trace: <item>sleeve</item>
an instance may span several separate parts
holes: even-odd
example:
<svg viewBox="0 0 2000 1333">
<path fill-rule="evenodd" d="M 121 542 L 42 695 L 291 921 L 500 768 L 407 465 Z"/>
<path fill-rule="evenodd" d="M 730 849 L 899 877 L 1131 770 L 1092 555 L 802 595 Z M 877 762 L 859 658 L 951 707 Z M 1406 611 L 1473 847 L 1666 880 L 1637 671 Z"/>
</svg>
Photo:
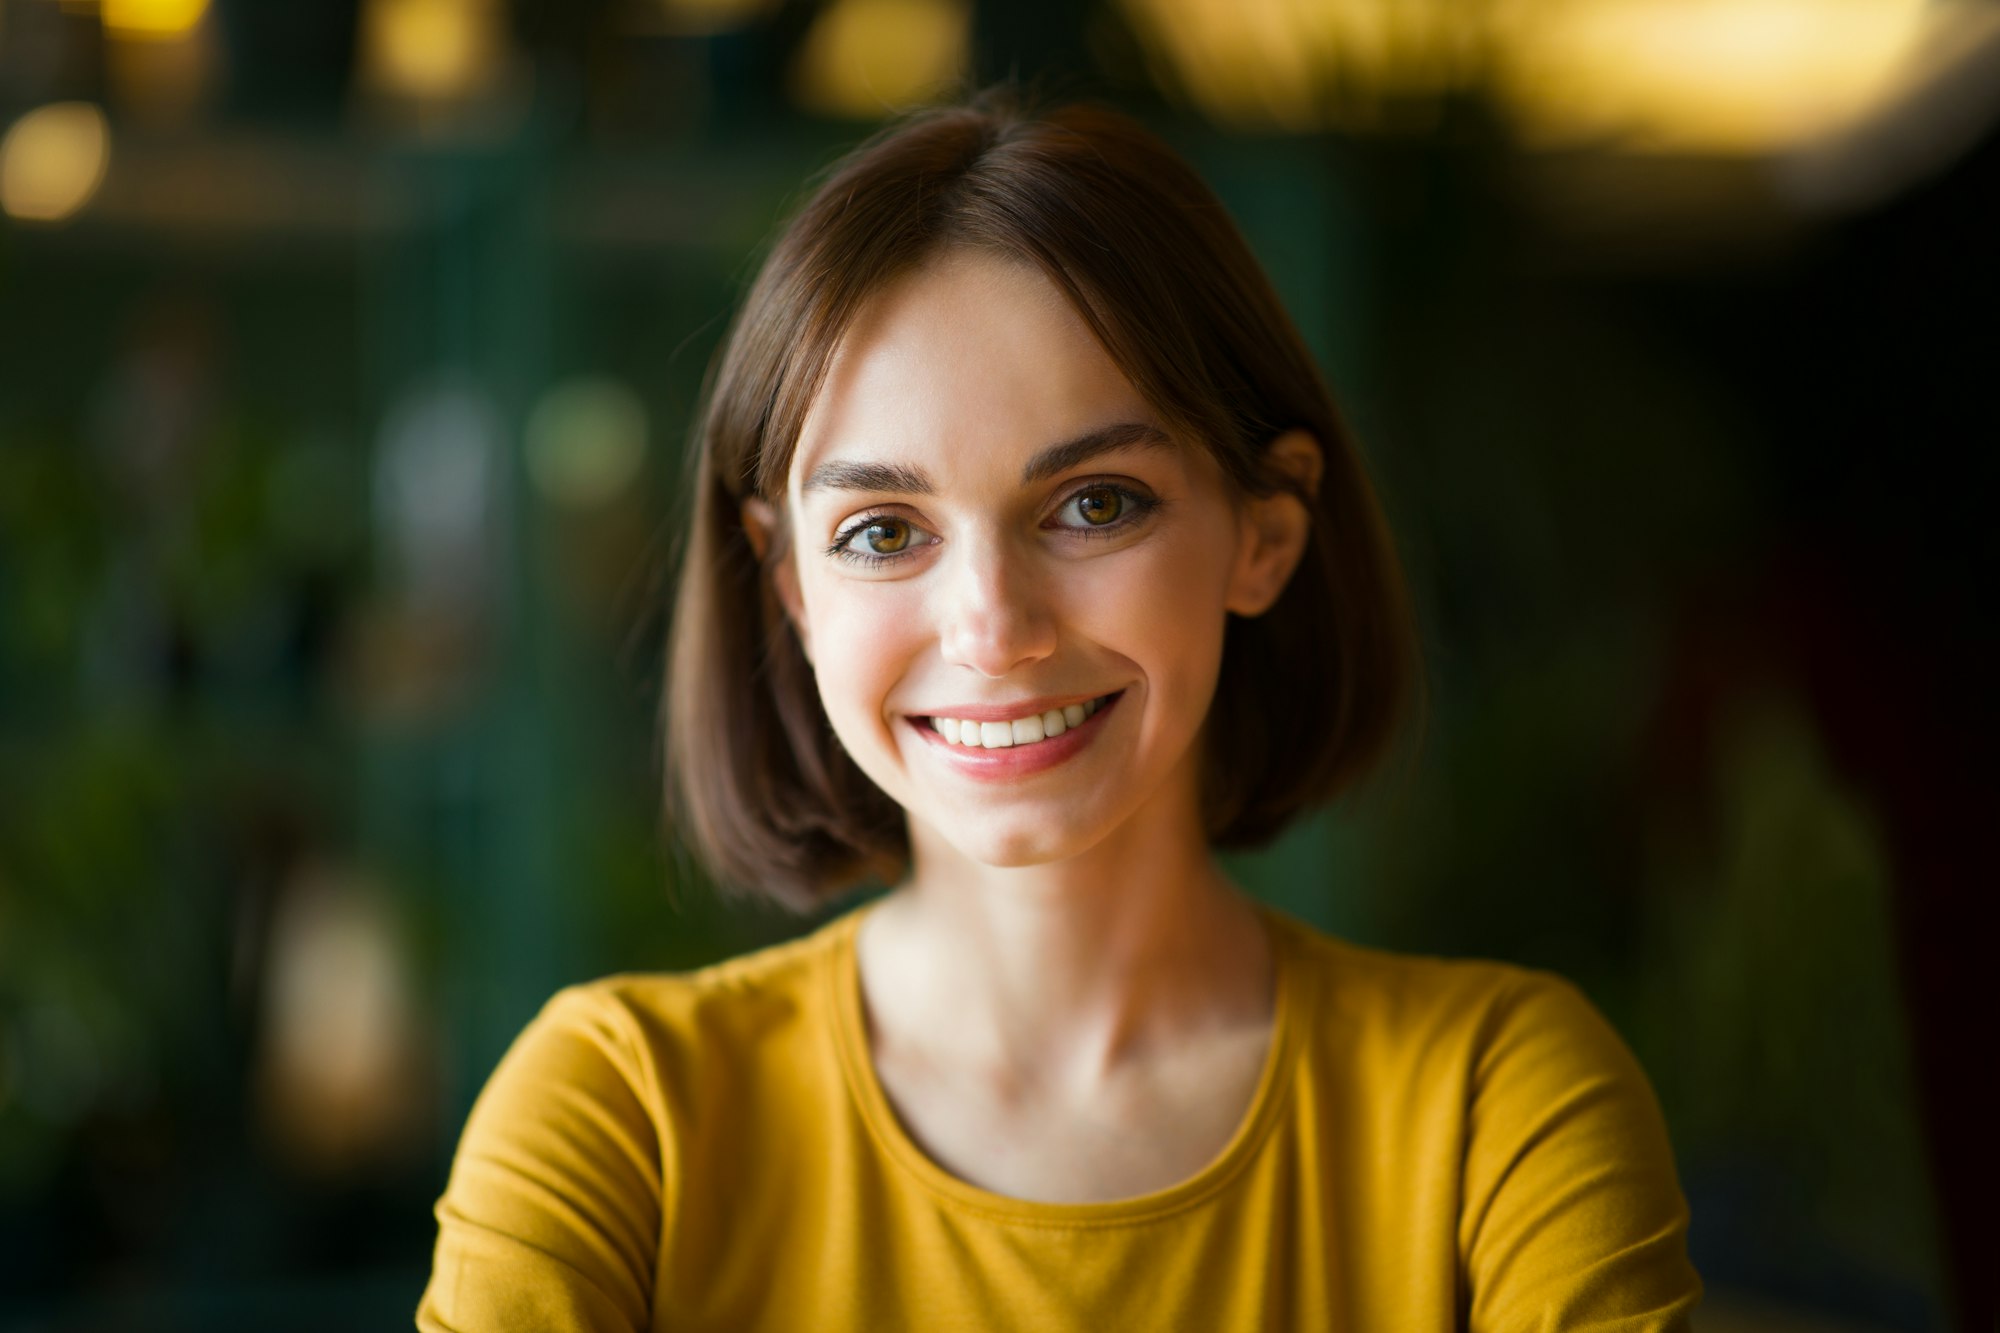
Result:
<svg viewBox="0 0 2000 1333">
<path fill-rule="evenodd" d="M 607 995 L 586 986 L 559 992 L 515 1040 L 475 1102 L 454 1157 L 446 1190 L 435 1208 L 439 1229 L 432 1273 L 416 1314 L 417 1327 L 427 1333 L 486 1333 L 497 1330 L 618 1331 L 648 1328 L 661 1218 L 662 1150 L 659 1122 L 648 1110 L 658 1102 L 628 1013 Z"/>
<path fill-rule="evenodd" d="M 1643 1070 L 1617 1033 L 1574 985 L 1552 973 L 1525 971 L 1492 1012 L 1473 1076 L 1458 1244 L 1463 1278 L 1461 1301 L 1471 1333 L 1548 1333 L 1553 1330 L 1684 1331 L 1703 1288 L 1685 1250 L 1689 1213 L 1680 1189 L 1664 1119 Z"/>
</svg>

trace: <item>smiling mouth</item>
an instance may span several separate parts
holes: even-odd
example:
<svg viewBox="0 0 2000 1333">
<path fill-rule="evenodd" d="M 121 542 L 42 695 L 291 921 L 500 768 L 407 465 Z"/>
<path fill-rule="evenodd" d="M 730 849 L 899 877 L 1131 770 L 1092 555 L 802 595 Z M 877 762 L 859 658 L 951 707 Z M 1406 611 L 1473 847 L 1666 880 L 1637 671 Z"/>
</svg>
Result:
<svg viewBox="0 0 2000 1333">
<path fill-rule="evenodd" d="M 983 722 L 939 716 L 917 719 L 951 744 L 970 749 L 994 749 L 1027 747 L 1052 739 L 1080 726 L 1123 694 L 1121 690 L 1083 702 L 1005 721 Z"/>
</svg>

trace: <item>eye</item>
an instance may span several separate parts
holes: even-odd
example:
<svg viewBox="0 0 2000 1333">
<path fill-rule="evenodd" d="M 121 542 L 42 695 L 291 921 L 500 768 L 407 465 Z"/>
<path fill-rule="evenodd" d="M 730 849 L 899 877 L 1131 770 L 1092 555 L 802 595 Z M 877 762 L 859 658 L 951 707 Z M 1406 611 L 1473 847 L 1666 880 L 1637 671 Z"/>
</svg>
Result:
<svg viewBox="0 0 2000 1333">
<path fill-rule="evenodd" d="M 1078 535 L 1112 535 L 1143 521 L 1160 503 L 1157 499 L 1122 485 L 1100 482 L 1084 486 L 1065 499 L 1053 519 L 1053 526 Z"/>
<path fill-rule="evenodd" d="M 861 564 L 882 564 L 899 558 L 912 548 L 924 545 L 923 530 L 909 520 L 893 515 L 876 514 L 859 518 L 838 533 L 827 553 L 839 559 Z"/>
<path fill-rule="evenodd" d="M 1103 526 L 1116 521 L 1124 510 L 1123 496 L 1117 491 L 1108 487 L 1094 487 L 1078 494 L 1073 501 L 1080 516 L 1092 526 Z"/>
<path fill-rule="evenodd" d="M 910 525 L 901 519 L 893 518 L 883 518 L 867 523 L 857 535 L 871 553 L 882 555 L 893 554 L 905 549 L 910 540 Z"/>
</svg>

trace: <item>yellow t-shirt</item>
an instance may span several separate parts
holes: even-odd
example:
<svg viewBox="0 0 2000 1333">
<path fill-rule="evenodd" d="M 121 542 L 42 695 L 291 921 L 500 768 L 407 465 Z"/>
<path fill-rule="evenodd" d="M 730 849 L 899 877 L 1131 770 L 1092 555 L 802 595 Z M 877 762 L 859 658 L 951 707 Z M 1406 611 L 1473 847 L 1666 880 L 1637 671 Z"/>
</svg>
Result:
<svg viewBox="0 0 2000 1333">
<path fill-rule="evenodd" d="M 434 1270 L 416 1318 L 422 1330 L 1066 1330 L 1684 1330 L 1702 1286 L 1686 1255 L 1687 1213 L 1658 1106 L 1640 1066 L 1587 999 L 1559 976 L 1511 965 L 1399 955 L 1346 943 L 1263 907 L 1279 949 L 1276 1024 L 1254 1101 L 1229 1144 L 1198 1174 L 1159 1192 L 1109 1203 L 1053 1204 L 1004 1197 L 955 1178 L 927 1158 L 897 1122 L 868 1057 L 853 943 L 863 907 L 801 939 L 686 975 L 627 974 L 560 991 L 517 1039 L 473 1107 L 442 1199 Z"/>
</svg>

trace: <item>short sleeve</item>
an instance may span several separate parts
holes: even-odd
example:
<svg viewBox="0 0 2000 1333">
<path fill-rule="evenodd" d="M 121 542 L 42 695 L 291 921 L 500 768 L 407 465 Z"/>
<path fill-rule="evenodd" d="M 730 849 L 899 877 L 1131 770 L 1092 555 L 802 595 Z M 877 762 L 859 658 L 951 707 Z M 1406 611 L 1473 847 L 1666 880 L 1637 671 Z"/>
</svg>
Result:
<svg viewBox="0 0 2000 1333">
<path fill-rule="evenodd" d="M 417 1312 L 417 1326 L 428 1333 L 486 1333 L 499 1330 L 622 1331 L 648 1327 L 661 1216 L 662 1155 L 657 1122 L 648 1109 L 655 1099 L 629 1014 L 600 988 L 574 987 L 557 994 L 515 1040 L 477 1099 L 458 1146 L 445 1192 L 435 1208 L 439 1229 L 431 1277 Z"/>
<path fill-rule="evenodd" d="M 1685 1249 L 1689 1214 L 1679 1184 L 1662 1113 L 1641 1067 L 1615 1031 L 1576 986 L 1550 973 L 1527 971 L 1495 1006 L 1477 1060 L 1471 1094 L 1459 1244 L 1464 1281 L 1462 1301 L 1471 1333 L 1542 1333 L 1554 1330 L 1685 1330 L 1703 1289 Z"/>
</svg>

